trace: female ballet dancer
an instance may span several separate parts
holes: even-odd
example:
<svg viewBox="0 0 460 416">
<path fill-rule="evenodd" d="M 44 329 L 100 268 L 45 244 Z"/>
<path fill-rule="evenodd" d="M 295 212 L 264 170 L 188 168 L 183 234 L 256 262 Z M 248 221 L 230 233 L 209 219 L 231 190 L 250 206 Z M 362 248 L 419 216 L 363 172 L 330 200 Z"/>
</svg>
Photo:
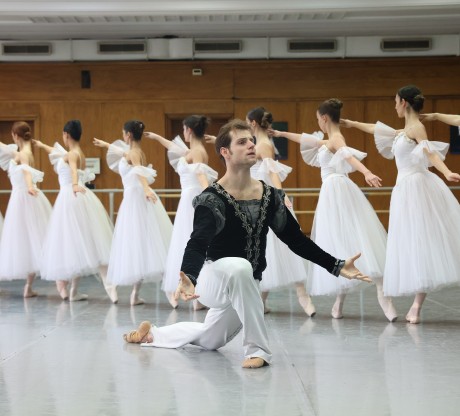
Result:
<svg viewBox="0 0 460 416">
<path fill-rule="evenodd" d="M 460 284 L 460 204 L 443 181 L 427 169 L 432 165 L 443 174 L 448 181 L 460 182 L 460 175 L 449 170 L 443 161 L 449 146 L 445 143 L 428 141 L 425 127 L 419 119 L 425 98 L 416 86 L 410 85 L 400 89 L 395 96 L 395 109 L 398 117 L 406 119 L 403 131 L 397 131 L 379 122 L 375 124 L 360 123 L 355 121 L 343 120 L 345 127 L 353 127 L 374 135 L 377 148 L 384 158 L 395 159 L 398 172 L 397 180 L 391 196 L 388 240 L 385 267 L 384 293 L 388 296 L 416 295 L 406 318 L 409 323 L 416 324 L 420 322 L 420 312 L 427 293 L 445 286 Z"/>
<path fill-rule="evenodd" d="M 371 186 L 379 187 L 381 180 L 360 162 L 367 154 L 346 146 L 345 139 L 340 130 L 339 124 L 342 102 L 337 99 L 330 99 L 323 102 L 319 107 L 316 114 L 320 130 L 328 135 L 328 140 L 322 140 L 323 134 L 300 134 L 271 130 L 270 133 L 277 137 L 283 136 L 300 144 L 302 157 L 307 164 L 321 168 L 322 184 L 313 223 L 311 238 L 319 245 L 330 251 L 339 253 L 343 256 L 359 251 L 363 253 L 362 257 L 358 260 L 359 266 L 376 284 L 379 304 L 388 320 L 392 322 L 398 318 L 390 298 L 383 296 L 383 276 L 387 235 L 372 206 L 356 184 L 348 178 L 348 174 L 357 170 L 363 174 L 367 183 Z M 346 293 L 357 284 L 343 278 L 331 279 L 313 264 L 309 282 L 311 295 L 337 295 L 331 313 L 332 317 L 338 319 L 343 318 L 342 311 Z"/>
<path fill-rule="evenodd" d="M 162 287 L 172 307 L 177 309 L 178 301 L 175 297 L 184 250 L 193 228 L 194 209 L 192 205 L 193 198 L 217 179 L 217 173 L 207 165 L 208 157 L 203 140 L 209 121 L 205 116 L 193 115 L 183 119 L 183 132 L 186 143 L 190 143 L 190 150 L 178 136 L 172 141 L 166 139 L 155 133 L 149 132 L 143 133 L 147 138 L 156 140 L 166 148 L 170 164 L 179 175 L 181 184 L 181 195 L 176 213 L 170 246 L 168 252 Z M 204 307 L 196 300 L 193 304 L 195 311 Z"/>
<path fill-rule="evenodd" d="M 270 312 L 265 303 L 270 290 L 292 284 L 295 285 L 299 303 L 308 316 L 314 316 L 316 312 L 315 307 L 305 288 L 305 284 L 307 277 L 307 264 L 303 259 L 295 254 L 270 230 L 267 236 L 267 267 L 263 273 L 260 285 L 265 313 Z M 256 179 L 261 180 L 278 189 L 282 189 L 282 183 L 293 169 L 274 160 L 275 154 L 275 148 L 267 133 L 273 121 L 272 114 L 268 112 L 262 107 L 258 107 L 248 112 L 246 119 L 251 128 L 252 133 L 256 138 L 256 149 L 257 163 L 251 167 L 251 176 Z M 285 204 L 294 216 L 291 202 L 286 195 Z"/>
<path fill-rule="evenodd" d="M 12 190 L 5 216 L 3 229 L 0 242 L 0 280 L 13 280 L 26 278 L 23 295 L 26 298 L 37 296 L 32 287 L 35 276 L 39 274 L 40 268 L 42 247 L 48 223 L 52 210 L 51 205 L 43 193 L 37 188 L 36 183 L 42 181 L 44 176 L 43 172 L 34 169 L 34 159 L 31 142 L 32 136 L 31 129 L 28 123 L 22 121 L 13 123 L 12 130 L 12 135 L 15 145 L 8 145 L 0 144 L 0 166 L 3 170 L 7 170 L 12 186 Z"/>
<path fill-rule="evenodd" d="M 172 229 L 172 224 L 161 202 L 156 194 L 149 186 L 156 176 L 156 172 L 150 165 L 146 166 L 146 158 L 140 144 L 145 125 L 139 121 L 132 120 L 125 123 L 122 132 L 124 141 L 118 140 L 111 144 L 95 138 L 93 142 L 96 146 L 108 149 L 107 154 L 107 161 L 110 168 L 121 175 L 124 188 L 123 199 L 118 212 L 112 243 L 107 278 L 108 282 L 114 285 L 133 285 L 129 303 L 133 306 L 145 303 L 139 296 L 139 290 L 143 281 L 160 281 L 164 272 L 166 256 L 170 241 Z"/>
<path fill-rule="evenodd" d="M 100 273 L 104 283 L 106 276 L 113 230 L 113 226 L 102 204 L 93 192 L 83 185 L 87 182 L 94 180 L 94 174 L 85 169 L 86 165 L 85 156 L 79 144 L 82 132 L 80 120 L 70 120 L 64 126 L 62 136 L 64 145 L 68 148 L 67 152 L 60 144 L 55 143 L 53 147 L 47 145 L 38 140 L 33 141 L 34 145 L 47 152 L 57 174 L 59 178 L 60 190 L 54 205 L 44 244 L 40 272 L 43 279 L 56 281 L 57 290 L 63 300 L 78 301 L 87 299 L 88 295 L 78 293 L 78 285 L 80 277 L 88 275 Z M 114 303 L 113 295 L 108 289 L 108 293 Z M 71 282 L 70 295 L 68 289 L 69 280 Z"/>
</svg>

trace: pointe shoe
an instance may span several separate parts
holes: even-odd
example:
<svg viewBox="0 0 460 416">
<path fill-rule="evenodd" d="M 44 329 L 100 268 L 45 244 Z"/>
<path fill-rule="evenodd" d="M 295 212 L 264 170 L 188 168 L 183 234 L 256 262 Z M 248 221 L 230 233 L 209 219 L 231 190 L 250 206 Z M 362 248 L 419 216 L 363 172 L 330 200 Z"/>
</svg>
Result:
<svg viewBox="0 0 460 416">
<path fill-rule="evenodd" d="M 152 342 L 154 338 L 149 338 L 149 335 L 151 327 L 151 323 L 148 321 L 142 321 L 137 330 L 132 331 L 127 334 L 124 334 L 123 337 L 124 340 L 129 343 L 135 343 Z"/>
<path fill-rule="evenodd" d="M 70 302 L 83 301 L 88 299 L 88 295 L 86 294 L 82 294 L 75 291 L 74 293 L 71 289 L 71 291 L 69 299 Z"/>
<path fill-rule="evenodd" d="M 382 296 L 378 296 L 378 300 L 381 307 L 385 315 L 389 322 L 394 322 L 396 321 L 398 316 L 393 304 L 391 298 L 386 297 Z"/>
<path fill-rule="evenodd" d="M 135 306 L 145 304 L 145 300 L 139 297 L 138 298 L 138 294 L 133 292 L 131 295 L 130 300 L 130 304 L 131 306 Z"/>
<path fill-rule="evenodd" d="M 306 314 L 310 317 L 314 317 L 316 313 L 316 310 L 311 298 L 309 295 L 303 295 L 298 297 L 299 304 L 301 305 Z"/>
<path fill-rule="evenodd" d="M 109 297 L 109 298 L 113 304 L 117 304 L 118 302 L 118 295 L 117 291 L 116 286 L 112 286 L 110 287 L 105 287 L 106 292 Z"/>
<path fill-rule="evenodd" d="M 251 369 L 259 368 L 270 365 L 260 357 L 251 357 L 246 359 L 245 359 L 242 364 L 242 368 L 253 368 Z"/>
<path fill-rule="evenodd" d="M 343 317 L 342 311 L 343 303 L 336 301 L 331 311 L 331 314 L 334 319 L 342 319 Z"/>
<path fill-rule="evenodd" d="M 267 306 L 265 301 L 263 301 L 264 314 L 268 314 L 271 313 L 271 309 Z"/>
<path fill-rule="evenodd" d="M 168 301 L 174 310 L 178 308 L 178 302 L 175 298 L 175 293 L 173 292 L 168 292 L 166 294 Z"/>
<path fill-rule="evenodd" d="M 68 283 L 64 281 L 57 281 L 56 284 L 57 289 L 61 299 L 65 301 L 68 300 L 69 296 L 67 288 L 67 285 Z"/>
<path fill-rule="evenodd" d="M 421 322 L 420 315 L 418 314 L 414 315 L 410 315 L 411 309 L 408 314 L 406 316 L 406 321 L 411 324 L 418 324 Z"/>
<path fill-rule="evenodd" d="M 195 299 L 193 302 L 193 310 L 196 311 L 207 309 L 208 309 L 208 307 L 202 304 L 197 300 Z"/>
<path fill-rule="evenodd" d="M 25 298 L 29 298 L 36 297 L 38 296 L 37 292 L 36 292 L 32 290 L 30 285 L 28 284 L 27 283 L 24 287 L 23 297 Z"/>
</svg>

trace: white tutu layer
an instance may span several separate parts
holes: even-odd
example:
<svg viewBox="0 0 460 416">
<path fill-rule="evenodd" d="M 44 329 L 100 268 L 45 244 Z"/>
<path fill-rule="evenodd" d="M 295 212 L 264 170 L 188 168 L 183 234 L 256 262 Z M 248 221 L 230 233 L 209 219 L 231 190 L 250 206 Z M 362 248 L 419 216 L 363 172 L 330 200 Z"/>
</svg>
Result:
<svg viewBox="0 0 460 416">
<path fill-rule="evenodd" d="M 74 195 L 71 184 L 61 188 L 54 206 L 43 249 L 43 259 L 41 269 L 42 278 L 46 280 L 69 280 L 74 277 L 96 274 L 99 266 L 108 264 L 112 237 L 113 227 L 107 214 L 101 203 L 91 190 L 87 189 L 84 194 L 80 193 Z"/>
<path fill-rule="evenodd" d="M 186 152 L 186 148 L 182 147 L 174 152 L 168 150 L 168 155 L 171 164 L 180 176 L 182 191 L 175 218 L 171 241 L 167 257 L 165 274 L 162 285 L 162 289 L 166 292 L 174 292 L 177 288 L 180 270 L 186 245 L 193 230 L 193 225 L 194 209 L 192 203 L 194 197 L 201 193 L 202 189 L 197 176 L 199 174 L 205 174 L 209 184 L 217 179 L 217 172 L 212 169 L 208 166 L 202 163 L 188 164 L 183 156 L 176 158 L 180 151 Z M 177 143 L 178 138 L 174 139 Z"/>
<path fill-rule="evenodd" d="M 406 177 L 395 186 L 391 199 L 387 257 L 385 266 L 384 293 L 388 296 L 408 295 L 420 292 L 428 292 L 448 285 L 460 283 L 460 205 L 454 196 L 442 180 L 436 175 L 430 172 L 416 172 Z"/>
<path fill-rule="evenodd" d="M 41 270 L 41 277 L 46 280 L 69 280 L 75 277 L 99 273 L 97 267 L 108 264 L 113 230 L 113 226 L 102 204 L 92 191 L 87 188 L 85 193 L 74 194 L 72 186 L 72 175 L 70 167 L 62 158 L 68 153 L 56 142 L 53 152 L 49 156 L 55 170 L 58 174 L 61 188 L 55 203 L 44 243 Z M 80 186 L 89 179 L 86 171 L 78 170 Z"/>
<path fill-rule="evenodd" d="M 375 139 L 378 151 L 388 158 L 395 157 L 398 170 L 397 183 L 393 190 L 391 199 L 388 241 L 385 268 L 384 293 L 388 296 L 410 295 L 416 293 L 432 291 L 450 285 L 460 284 L 460 205 L 445 183 L 436 175 L 427 169 L 431 164 L 425 152 L 435 153 L 443 161 L 449 146 L 444 143 L 424 140 L 417 144 L 414 140 L 409 139 L 404 132 L 397 133 L 394 129 L 379 122 L 375 129 Z"/>
<path fill-rule="evenodd" d="M 9 201 L 5 217 L 3 229 L 0 242 L 0 280 L 7 280 L 26 279 L 28 274 L 33 273 L 39 274 L 43 242 L 52 208 L 48 200 L 41 191 L 35 197 L 28 194 L 27 188 L 12 191 Z"/>
<path fill-rule="evenodd" d="M 124 196 L 118 212 L 112 243 L 107 278 L 112 283 L 118 285 L 130 285 L 141 281 L 160 281 L 163 276 L 167 252 L 171 240 L 172 224 L 158 196 L 156 203 L 147 200 L 139 177 L 145 177 L 149 184 L 153 182 L 157 172 L 150 167 L 129 165 L 124 155 L 129 148 L 122 141 L 116 141 L 110 145 L 107 155 L 107 159 L 110 168 L 121 175 L 124 188 Z"/>
<path fill-rule="evenodd" d="M 3 226 L 3 217 L 0 212 L 0 237 L 1 237 Z"/>
<path fill-rule="evenodd" d="M 356 266 L 364 273 L 368 275 L 373 279 L 382 278 L 385 261 L 386 232 L 379 220 L 373 208 L 357 185 L 344 175 L 332 174 L 322 183 L 312 231 L 312 238 L 322 249 L 339 258 L 346 259 L 360 252 L 362 256 L 356 261 Z M 360 282 L 348 280 L 342 277 L 335 277 L 319 266 L 313 265 L 309 288 L 311 295 L 333 295 L 345 293 L 350 289 L 357 286 Z"/>
<path fill-rule="evenodd" d="M 263 291 L 267 291 L 295 283 L 306 281 L 307 277 L 307 264 L 308 262 L 291 251 L 286 244 L 279 240 L 270 229 L 267 235 L 266 255 L 267 266 L 262 275 L 262 280 L 259 287 Z M 258 161 L 251 169 L 251 175 L 255 178 L 263 181 L 272 186 L 273 184 L 270 174 L 274 173 L 278 175 L 280 181 L 284 181 L 288 175 L 293 169 L 270 158 L 265 158 Z M 295 216 L 291 209 L 291 213 Z"/>
<path fill-rule="evenodd" d="M 171 222 L 159 198 L 155 204 L 146 200 L 143 188 L 132 188 L 125 190 L 123 200 L 119 209 L 114 232 L 107 276 L 109 281 L 117 285 L 131 285 L 141 280 L 148 281 L 160 281 L 163 276 L 168 246 L 172 229 Z"/>
</svg>

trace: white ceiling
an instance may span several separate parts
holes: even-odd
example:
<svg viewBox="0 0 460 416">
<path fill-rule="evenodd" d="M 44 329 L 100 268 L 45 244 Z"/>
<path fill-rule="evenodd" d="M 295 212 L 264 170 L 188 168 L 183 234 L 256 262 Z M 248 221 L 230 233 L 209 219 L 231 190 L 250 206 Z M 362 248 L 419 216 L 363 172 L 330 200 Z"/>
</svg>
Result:
<svg viewBox="0 0 460 416">
<path fill-rule="evenodd" d="M 195 1 L 168 0 L 160 1 L 152 0 L 136 1 L 122 0 L 100 1 L 81 0 L 72 2 L 55 0 L 41 1 L 37 0 L 19 1 L 0 1 L 0 40 L 71 39 L 109 39 L 172 37 L 215 38 L 266 37 L 307 37 L 417 35 L 460 34 L 460 1 L 436 0 L 281 0 L 239 0 L 227 1 L 211 0 Z"/>
</svg>

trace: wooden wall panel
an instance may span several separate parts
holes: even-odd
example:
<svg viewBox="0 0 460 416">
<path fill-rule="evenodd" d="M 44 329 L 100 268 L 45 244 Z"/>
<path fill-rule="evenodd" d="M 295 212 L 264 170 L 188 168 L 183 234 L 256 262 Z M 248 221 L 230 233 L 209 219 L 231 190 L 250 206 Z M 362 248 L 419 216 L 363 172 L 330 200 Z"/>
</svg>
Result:
<svg viewBox="0 0 460 416">
<path fill-rule="evenodd" d="M 91 146 L 92 137 L 99 137 L 109 141 L 121 137 L 121 129 L 124 121 L 132 118 L 144 120 L 147 129 L 166 135 L 168 120 L 195 113 L 222 118 L 235 116 L 244 118 L 247 111 L 262 104 L 273 113 L 275 120 L 288 122 L 290 130 L 298 132 L 318 130 L 315 114 L 319 102 L 331 97 L 339 97 L 344 103 L 343 116 L 369 122 L 380 120 L 397 128 L 404 126 L 394 112 L 394 96 L 398 88 L 409 83 L 419 85 L 427 99 L 425 111 L 460 113 L 460 57 L 437 58 L 356 59 L 255 61 L 116 62 L 56 63 L 3 63 L 0 67 L 0 120 L 34 120 L 35 135 L 50 143 L 61 138 L 63 124 L 69 119 L 79 118 L 83 125 L 82 146 L 87 157 L 101 157 L 101 173 L 95 181 L 96 188 L 121 188 L 120 178 L 106 167 L 104 151 Z M 345 130 L 344 134 L 350 146 L 361 148 L 369 154 L 363 162 L 384 179 L 384 185 L 393 186 L 396 175 L 394 162 L 385 160 L 377 154 L 372 137 L 357 131 Z M 285 163 L 293 167 L 294 171 L 285 182 L 284 187 L 320 187 L 319 172 L 305 165 L 301 159 L 297 143 L 289 143 L 289 158 Z M 166 157 L 153 143 L 143 142 L 143 147 L 149 160 L 159 173 L 154 187 L 160 188 L 165 185 Z M 45 154 L 37 155 L 37 166 L 45 170 L 46 176 L 41 188 L 46 189 L 57 187 L 57 180 Z M 448 129 L 439 122 L 427 127 L 429 136 L 447 138 Z M 91 71 L 91 89 L 81 89 L 81 70 Z M 296 201 L 296 208 L 313 210 L 317 201 L 313 198 L 307 202 Z M 446 162 L 454 171 L 460 165 L 459 156 L 449 154 Z M 388 206 L 388 197 L 370 199 L 377 210 Z M 10 187 L 5 172 L 0 172 L 0 189 Z M 305 230 L 309 231 L 311 221 L 302 216 L 301 222 Z M 362 175 L 353 173 L 352 178 L 360 185 L 364 185 Z M 192 76 L 192 68 L 200 68 L 204 71 L 201 77 Z M 0 197 L 0 210 L 4 213 L 7 199 Z M 10 137 L 1 137 L 4 141 L 11 142 Z"/>
</svg>

